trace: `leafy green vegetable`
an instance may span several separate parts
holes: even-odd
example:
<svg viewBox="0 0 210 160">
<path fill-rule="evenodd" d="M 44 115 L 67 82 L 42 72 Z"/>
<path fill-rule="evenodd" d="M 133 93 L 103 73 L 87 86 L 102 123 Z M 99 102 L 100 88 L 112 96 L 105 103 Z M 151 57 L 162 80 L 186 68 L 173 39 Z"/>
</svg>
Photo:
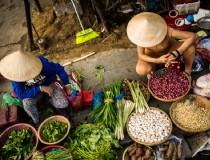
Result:
<svg viewBox="0 0 210 160">
<path fill-rule="evenodd" d="M 104 91 L 104 104 L 103 104 L 92 111 L 90 114 L 93 117 L 95 117 L 94 120 L 95 123 L 103 123 L 105 126 L 110 128 L 110 129 L 114 130 L 117 122 L 116 111 L 116 109 L 114 105 L 114 98 L 113 87 L 109 85 L 108 85 L 103 89 Z"/>
<path fill-rule="evenodd" d="M 50 142 L 50 143 L 55 142 L 59 140 L 66 134 L 68 127 L 68 125 L 67 124 L 54 120 L 56 121 L 53 121 L 48 123 L 44 126 L 42 131 L 41 132 L 41 136 L 45 141 Z"/>
<path fill-rule="evenodd" d="M 110 131 L 110 129 L 106 127 L 102 124 L 83 124 L 76 128 L 76 129 L 72 134 L 68 136 L 67 140 L 64 144 L 64 146 L 70 149 L 73 154 L 74 159 L 91 160 L 111 160 L 115 159 L 116 155 L 115 147 L 119 147 L 118 141 L 114 138 L 114 133 Z"/>
<path fill-rule="evenodd" d="M 66 150 L 57 149 L 59 150 L 54 151 L 50 151 L 45 154 L 46 159 L 44 160 L 72 160 L 73 159 L 70 155 L 69 156 L 70 152 Z"/>
<path fill-rule="evenodd" d="M 0 159 L 5 160 L 22 160 L 28 157 L 31 152 L 33 149 L 35 145 L 34 134 L 33 134 L 31 129 L 27 128 L 25 128 L 21 131 L 17 131 L 13 130 L 10 134 L 8 138 L 1 149 L 0 150 Z"/>
</svg>

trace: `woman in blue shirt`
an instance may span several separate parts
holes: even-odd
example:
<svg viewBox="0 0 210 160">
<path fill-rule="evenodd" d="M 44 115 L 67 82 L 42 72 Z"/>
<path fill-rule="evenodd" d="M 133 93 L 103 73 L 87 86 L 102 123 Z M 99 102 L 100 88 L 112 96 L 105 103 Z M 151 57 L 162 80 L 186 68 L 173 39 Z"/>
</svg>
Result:
<svg viewBox="0 0 210 160">
<path fill-rule="evenodd" d="M 28 53 L 24 53 L 21 51 L 17 51 L 8 55 L 1 60 L 0 66 L 1 74 L 6 78 L 12 81 L 12 87 L 15 94 L 23 103 L 24 109 L 27 113 L 32 119 L 34 123 L 40 123 L 38 110 L 37 105 L 38 100 L 42 97 L 43 93 L 47 93 L 50 97 L 50 101 L 55 108 L 62 109 L 67 108 L 68 104 L 68 100 L 67 100 L 62 92 L 54 83 L 56 80 L 56 76 L 59 76 L 62 82 L 65 86 L 66 91 L 68 95 L 71 95 L 73 91 L 70 86 L 67 74 L 62 66 L 58 63 L 49 62 L 47 59 L 41 56 L 37 57 L 33 55 Z"/>
</svg>

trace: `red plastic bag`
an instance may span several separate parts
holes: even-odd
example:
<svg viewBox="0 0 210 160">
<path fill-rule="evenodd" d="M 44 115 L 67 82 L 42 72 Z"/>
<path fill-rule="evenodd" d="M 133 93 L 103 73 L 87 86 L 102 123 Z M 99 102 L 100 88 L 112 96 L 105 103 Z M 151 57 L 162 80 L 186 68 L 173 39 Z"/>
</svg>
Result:
<svg viewBox="0 0 210 160">
<path fill-rule="evenodd" d="M 94 92 L 92 91 L 83 91 L 83 94 L 84 106 L 92 106 Z"/>
<path fill-rule="evenodd" d="M 79 93 L 77 93 L 76 97 L 72 98 L 69 97 L 66 92 L 63 88 L 59 82 L 55 82 L 55 85 L 62 90 L 63 93 L 70 103 L 74 110 L 78 111 L 83 105 L 84 103 L 83 98 L 82 87 L 78 80 L 77 79 L 76 75 L 74 75 L 76 74 L 72 72 L 69 76 L 73 81 L 79 85 L 80 89 Z"/>
</svg>

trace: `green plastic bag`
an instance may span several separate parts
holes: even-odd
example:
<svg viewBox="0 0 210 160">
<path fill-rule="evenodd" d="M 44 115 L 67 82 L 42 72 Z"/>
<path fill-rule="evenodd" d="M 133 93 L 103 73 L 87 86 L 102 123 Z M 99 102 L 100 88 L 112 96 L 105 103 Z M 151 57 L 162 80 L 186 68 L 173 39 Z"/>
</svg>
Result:
<svg viewBox="0 0 210 160">
<path fill-rule="evenodd" d="M 2 103 L 1 108 L 4 108 L 2 109 L 12 106 L 18 106 L 22 107 L 23 105 L 23 104 L 19 99 L 12 97 L 10 93 L 8 92 L 4 94 L 2 98 Z"/>
</svg>

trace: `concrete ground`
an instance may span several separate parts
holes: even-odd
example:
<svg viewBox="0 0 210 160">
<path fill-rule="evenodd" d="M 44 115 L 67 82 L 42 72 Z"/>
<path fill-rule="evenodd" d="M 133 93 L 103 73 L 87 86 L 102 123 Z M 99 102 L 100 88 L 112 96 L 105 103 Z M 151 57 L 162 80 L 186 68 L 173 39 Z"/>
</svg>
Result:
<svg viewBox="0 0 210 160">
<path fill-rule="evenodd" d="M 84 90 L 90 89 L 94 91 L 94 92 L 101 91 L 104 84 L 112 83 L 113 80 L 126 79 L 133 79 L 140 80 L 147 83 L 147 78 L 139 76 L 135 72 L 135 68 L 137 61 L 137 56 L 135 47 L 128 49 L 118 49 L 97 53 L 90 57 L 65 67 L 65 69 L 69 74 L 70 69 L 74 68 L 77 70 L 82 70 L 83 75 L 86 77 L 82 84 Z M 24 16 L 25 17 L 24 9 L 24 5 L 22 0 L 9 0 L 0 0 L 0 9 L 1 13 L 0 20 L 0 58 L 4 56 L 10 52 L 15 50 L 20 47 L 21 41 L 27 33 Z M 155 99 L 151 96 L 149 102 L 149 106 L 156 107 L 160 108 L 168 114 L 171 103 L 161 102 Z M 82 123 L 88 115 L 92 107 L 86 107 L 77 113 L 71 118 L 75 121 Z M 12 91 L 10 82 L 0 76 L 0 92 L 8 92 Z M 182 131 L 173 124 L 173 134 L 186 136 L 188 134 Z M 132 141 L 127 134 L 125 140 L 120 142 L 122 147 L 126 147 L 128 144 L 132 143 Z M 196 79 L 200 76 L 205 74 L 209 72 L 207 68 L 198 74 L 192 76 L 193 79 Z M 99 64 L 104 66 L 104 70 L 98 70 L 94 68 Z M 122 148 L 118 151 L 119 157 L 118 159 L 121 159 L 122 151 L 126 148 Z M 100 75 L 103 80 L 102 81 L 96 76 L 96 72 Z M 0 94 L 0 104 L 1 102 L 3 94 Z M 45 3 L 50 3 L 50 0 L 45 0 Z M 95 84 L 100 83 L 97 85 Z M 42 1 L 39 2 L 42 3 Z"/>
</svg>

